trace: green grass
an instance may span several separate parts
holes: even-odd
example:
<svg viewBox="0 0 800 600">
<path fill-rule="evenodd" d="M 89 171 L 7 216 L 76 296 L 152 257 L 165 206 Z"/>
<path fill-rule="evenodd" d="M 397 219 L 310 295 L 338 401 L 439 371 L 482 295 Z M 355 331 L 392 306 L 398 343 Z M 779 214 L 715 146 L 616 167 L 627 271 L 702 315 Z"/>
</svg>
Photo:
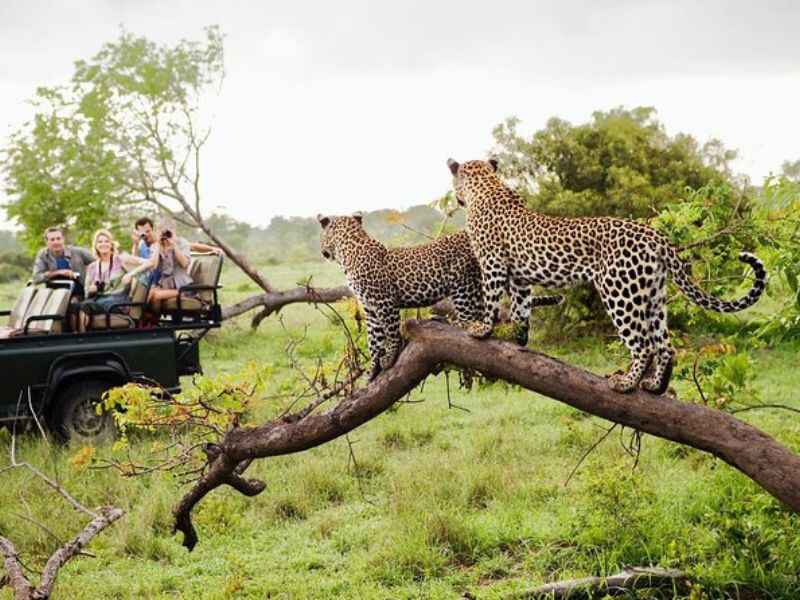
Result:
<svg viewBox="0 0 800 600">
<path fill-rule="evenodd" d="M 344 438 L 304 453 L 258 461 L 249 471 L 268 482 L 265 493 L 248 499 L 225 487 L 213 491 L 194 512 L 201 543 L 189 554 L 171 534 L 171 508 L 183 491 L 168 474 L 126 480 L 112 472 L 75 468 L 69 460 L 78 448 L 49 447 L 31 435 L 22 440 L 19 454 L 57 476 L 80 500 L 90 505 L 113 504 L 129 511 L 121 521 L 95 539 L 89 550 L 97 557 L 76 559 L 63 569 L 56 586 L 56 598 L 456 598 L 468 591 L 480 598 L 496 598 L 552 580 L 615 572 L 624 565 L 658 565 L 686 570 L 699 585 L 695 598 L 733 598 L 738 585 L 767 598 L 794 599 L 800 586 L 800 521 L 737 471 L 705 454 L 646 435 L 637 469 L 614 434 L 590 455 L 566 488 L 563 484 L 576 462 L 609 424 L 551 400 L 502 384 L 454 392 L 454 402 L 470 411 L 448 408 L 443 375 L 413 393 L 414 403 L 403 403 L 350 434 L 357 462 L 352 465 Z M 318 351 L 333 357 L 344 343 L 339 332 L 321 313 L 308 306 L 288 306 L 282 311 L 283 325 L 272 316 L 252 333 L 247 315 L 213 333 L 201 349 L 208 374 L 235 373 L 244 362 L 271 363 L 276 379 L 253 408 L 255 420 L 274 413 L 281 401 L 272 397 L 291 382 L 284 345 L 309 325 L 302 358 L 310 362 Z M 39 569 L 58 541 L 71 537 L 85 521 L 41 483 L 20 470 L 0 475 L 0 533 L 15 540 L 27 565 Z M 798 407 L 797 349 L 788 346 L 753 353 L 758 375 L 755 385 L 766 400 Z M 543 350 L 600 373 L 626 364 L 618 350 L 606 351 L 595 338 Z M 279 287 L 291 285 L 310 272 L 319 286 L 342 283 L 335 266 L 310 263 L 267 268 L 268 277 Z M 755 411 L 742 416 L 800 452 L 800 422 L 786 413 Z M 240 275 L 229 269 L 224 276 L 226 304 L 257 291 Z M 0 454 L 8 455 L 9 437 L 0 433 Z M 9 286 L 1 286 L 0 305 L 14 295 Z M 48 533 L 24 517 L 47 524 Z M 678 381 L 679 395 L 691 391 Z M 140 441 L 134 450 L 143 450 L 150 441 Z M 12 598 L 6 587 L 0 599 Z"/>
</svg>

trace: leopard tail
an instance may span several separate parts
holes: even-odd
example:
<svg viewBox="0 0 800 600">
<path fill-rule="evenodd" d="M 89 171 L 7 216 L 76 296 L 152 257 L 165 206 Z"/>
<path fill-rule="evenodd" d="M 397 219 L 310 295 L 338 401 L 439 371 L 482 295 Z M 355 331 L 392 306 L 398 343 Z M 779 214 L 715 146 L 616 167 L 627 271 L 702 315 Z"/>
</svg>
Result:
<svg viewBox="0 0 800 600">
<path fill-rule="evenodd" d="M 698 305 L 706 309 L 723 313 L 737 312 L 745 309 L 756 303 L 764 292 L 768 276 L 763 264 L 757 257 L 744 251 L 738 255 L 739 260 L 751 266 L 754 272 L 755 280 L 747 294 L 736 300 L 726 301 L 715 297 L 700 289 L 691 277 L 691 269 L 688 263 L 684 262 L 673 247 L 670 247 L 665 257 L 665 262 L 672 276 L 673 281 L 688 298 Z"/>
<path fill-rule="evenodd" d="M 563 300 L 563 296 L 559 295 L 554 295 L 550 296 L 533 296 L 531 299 L 531 306 L 534 307 L 551 306 L 560 304 Z"/>
</svg>

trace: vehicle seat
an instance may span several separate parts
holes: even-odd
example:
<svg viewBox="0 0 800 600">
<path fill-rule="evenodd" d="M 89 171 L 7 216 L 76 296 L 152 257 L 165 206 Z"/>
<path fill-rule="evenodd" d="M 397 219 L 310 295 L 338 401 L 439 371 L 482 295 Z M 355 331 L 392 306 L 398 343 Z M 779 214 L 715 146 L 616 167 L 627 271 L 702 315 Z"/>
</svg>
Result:
<svg viewBox="0 0 800 600">
<path fill-rule="evenodd" d="M 32 286 L 26 286 L 19 295 L 10 313 L 7 326 L 0 326 L 0 339 L 11 337 L 14 332 L 24 329 L 25 316 L 27 316 L 31 303 L 35 296 L 38 290 Z"/>
<path fill-rule="evenodd" d="M 49 289 L 45 288 L 38 291 L 36 297 L 31 305 L 31 309 L 26 316 L 26 321 L 29 317 L 36 316 L 59 316 L 65 319 L 70 300 L 71 290 L 64 288 L 57 288 Z M 29 322 L 28 333 L 61 333 L 63 326 L 63 320 L 53 319 L 48 319 Z M 39 303 L 40 297 L 42 300 L 41 308 L 34 314 L 34 305 Z"/>
<path fill-rule="evenodd" d="M 118 312 L 110 314 L 108 318 L 101 314 L 93 316 L 86 327 L 91 330 L 101 330 L 109 328 L 114 329 L 123 329 L 135 327 L 141 318 L 143 311 L 143 307 L 146 302 L 149 288 L 147 284 L 141 282 L 138 278 L 134 277 L 131 282 L 131 286 L 128 296 L 131 305 L 128 312 L 124 314 Z"/>
<path fill-rule="evenodd" d="M 194 286 L 198 288 L 189 295 L 181 294 L 180 310 L 189 313 L 202 311 L 213 305 L 215 301 L 215 289 L 219 282 L 222 268 L 223 256 L 212 253 L 192 254 L 189 274 L 194 282 L 182 289 L 184 292 L 191 291 Z M 179 308 L 177 299 L 170 299 L 163 304 L 163 312 L 177 312 Z"/>
</svg>

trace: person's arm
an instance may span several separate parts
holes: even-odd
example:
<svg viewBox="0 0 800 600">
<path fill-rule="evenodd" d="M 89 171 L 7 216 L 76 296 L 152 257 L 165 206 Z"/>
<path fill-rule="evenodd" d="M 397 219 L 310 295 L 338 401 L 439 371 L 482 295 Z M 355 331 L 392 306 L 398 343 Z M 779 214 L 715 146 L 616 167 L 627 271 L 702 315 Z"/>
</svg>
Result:
<svg viewBox="0 0 800 600">
<path fill-rule="evenodd" d="M 86 271 L 84 284 L 84 288 L 86 297 L 91 297 L 95 296 L 97 292 L 97 288 L 94 284 L 93 278 L 94 274 L 90 264 Z"/>
<path fill-rule="evenodd" d="M 95 258 L 92 253 L 88 249 L 81 247 L 74 247 L 73 250 L 77 250 L 82 257 L 85 265 L 87 266 L 95 260 Z"/>
<path fill-rule="evenodd" d="M 218 254 L 219 255 L 223 253 L 223 252 L 219 247 L 199 242 L 191 242 L 190 245 L 190 252 L 201 252 Z"/>
<path fill-rule="evenodd" d="M 149 259 L 142 259 L 137 256 L 129 255 L 122 256 L 123 268 L 126 268 L 131 264 L 136 264 L 137 266 L 126 272 L 122 279 L 122 283 L 127 286 L 135 276 L 145 271 L 155 269 L 159 266 L 160 253 L 154 248 Z"/>
<path fill-rule="evenodd" d="M 189 244 L 184 241 L 186 240 L 179 240 L 178 242 L 170 241 L 174 249 L 175 259 L 181 268 L 188 271 L 190 263 Z"/>
<path fill-rule="evenodd" d="M 43 250 L 38 253 L 35 260 L 32 273 L 32 281 L 37 284 L 56 278 L 68 278 L 73 279 L 75 274 L 69 269 L 65 269 L 49 270 L 45 259 L 46 251 Z"/>
<path fill-rule="evenodd" d="M 48 279 L 48 271 L 46 263 L 44 259 L 44 252 L 41 251 L 37 253 L 34 263 L 32 275 L 32 279 L 34 283 L 41 283 Z"/>
</svg>

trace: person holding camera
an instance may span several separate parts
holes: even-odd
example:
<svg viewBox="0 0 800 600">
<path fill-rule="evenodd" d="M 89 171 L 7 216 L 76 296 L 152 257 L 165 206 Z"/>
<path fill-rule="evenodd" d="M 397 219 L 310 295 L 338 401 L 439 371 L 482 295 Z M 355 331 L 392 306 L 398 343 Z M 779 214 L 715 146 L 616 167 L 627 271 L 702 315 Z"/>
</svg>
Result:
<svg viewBox="0 0 800 600">
<path fill-rule="evenodd" d="M 132 243 L 131 254 L 139 257 L 143 259 L 149 259 L 156 240 L 155 228 L 153 222 L 150 218 L 145 216 L 140 218 L 135 222 L 134 229 L 131 235 Z M 222 254 L 222 250 L 215 246 L 199 242 L 188 242 L 190 252 L 198 252 L 205 253 Z"/>
<path fill-rule="evenodd" d="M 149 268 L 149 262 L 134 256 L 120 255 L 117 244 L 109 230 L 100 229 L 93 235 L 92 251 L 96 259 L 87 266 L 84 285 L 87 300 L 80 304 L 79 330 L 85 332 L 92 316 L 105 314 L 108 307 L 129 301 L 128 291 L 133 277 Z M 130 309 L 120 306 L 119 312 L 126 313 Z"/>
<path fill-rule="evenodd" d="M 162 311 L 162 304 L 166 301 L 178 297 L 181 288 L 192 283 L 192 279 L 189 274 L 190 262 L 190 244 L 183 238 L 175 236 L 173 227 L 167 224 L 162 224 L 157 231 L 158 242 L 151 247 L 150 268 L 157 273 L 157 278 L 151 284 L 148 300 L 151 310 L 157 317 Z"/>
</svg>

